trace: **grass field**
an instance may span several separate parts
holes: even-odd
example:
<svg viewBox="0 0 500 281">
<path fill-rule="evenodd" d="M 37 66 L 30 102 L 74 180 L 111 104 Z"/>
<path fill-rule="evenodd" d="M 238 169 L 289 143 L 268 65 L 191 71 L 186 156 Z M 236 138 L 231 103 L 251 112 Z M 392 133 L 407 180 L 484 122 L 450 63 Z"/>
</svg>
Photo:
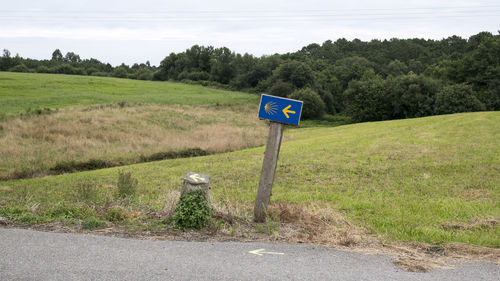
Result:
<svg viewBox="0 0 500 281">
<path fill-rule="evenodd" d="M 5 115 L 0 120 L 0 180 L 40 176 L 83 167 L 107 167 L 141 162 L 145 159 L 155 158 L 162 153 L 182 152 L 188 149 L 199 148 L 208 153 L 231 151 L 262 145 L 265 141 L 265 123 L 259 121 L 256 116 L 258 96 L 176 83 L 143 81 L 108 78 L 42 74 L 31 74 L 0 72 L 0 115 Z"/>
<path fill-rule="evenodd" d="M 77 105 L 85 105 L 104 104 L 124 102 L 137 104 L 138 103 L 162 105 L 171 104 L 194 105 L 219 105 L 250 104 L 258 104 L 259 96 L 235 92 L 213 89 L 195 85 L 187 85 L 179 83 L 143 81 L 126 79 L 71 75 L 49 74 L 39 74 L 0 72 L 0 114 L 23 113 L 29 109 L 52 108 L 59 108 Z"/>
<path fill-rule="evenodd" d="M 349 225 L 362 227 L 383 241 L 418 241 L 436 244 L 451 242 L 461 242 L 499 248 L 500 240 L 500 112 L 481 112 L 382 122 L 355 124 L 332 128 L 310 128 L 286 131 L 273 190 L 271 209 L 283 203 L 302 206 L 312 211 L 322 210 L 336 212 L 347 219 Z M 168 160 L 100 170 L 40 178 L 0 182 L 0 215 L 10 220 L 29 224 L 53 221 L 61 221 L 71 225 L 101 225 L 97 222 L 126 226 L 136 230 L 152 230 L 169 228 L 167 217 L 171 212 L 186 172 L 192 171 L 211 175 L 211 195 L 218 208 L 231 211 L 234 215 L 250 220 L 261 168 L 264 148 L 259 147 L 233 152 L 194 158 Z M 130 171 L 139 183 L 136 196 L 125 199 L 118 198 L 116 184 L 119 171 Z M 215 222 L 223 229 L 228 221 Z"/>
</svg>

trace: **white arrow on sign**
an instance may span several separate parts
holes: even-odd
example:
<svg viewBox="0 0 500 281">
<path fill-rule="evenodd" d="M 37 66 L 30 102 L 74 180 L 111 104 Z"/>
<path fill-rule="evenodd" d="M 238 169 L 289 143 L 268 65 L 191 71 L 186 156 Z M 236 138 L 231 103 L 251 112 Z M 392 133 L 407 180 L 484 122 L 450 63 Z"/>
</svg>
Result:
<svg viewBox="0 0 500 281">
<path fill-rule="evenodd" d="M 259 249 L 255 250 L 249 251 L 249 253 L 261 256 L 264 254 L 282 255 L 284 255 L 284 253 L 274 252 L 265 252 L 265 249 Z"/>
</svg>

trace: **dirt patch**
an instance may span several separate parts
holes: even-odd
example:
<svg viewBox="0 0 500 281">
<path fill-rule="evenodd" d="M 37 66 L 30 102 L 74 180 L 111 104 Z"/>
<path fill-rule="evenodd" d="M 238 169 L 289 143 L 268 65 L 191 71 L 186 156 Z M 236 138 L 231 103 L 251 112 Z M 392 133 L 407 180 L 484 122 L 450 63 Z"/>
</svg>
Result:
<svg viewBox="0 0 500 281">
<path fill-rule="evenodd" d="M 453 268 L 449 265 L 458 261 L 485 261 L 500 264 L 500 249 L 490 248 L 457 243 L 452 243 L 444 245 L 431 245 L 423 243 L 401 243 L 395 242 L 387 244 L 381 244 L 380 239 L 365 229 L 352 224 L 341 214 L 327 206 L 318 205 L 314 206 L 280 202 L 270 205 L 267 222 L 262 224 L 255 223 L 251 220 L 252 206 L 248 205 L 231 205 L 227 203 L 215 206 L 214 220 L 206 227 L 199 231 L 183 231 L 167 227 L 156 230 L 144 230 L 140 227 L 131 228 L 127 225 L 108 223 L 102 228 L 94 230 L 84 230 L 81 224 L 69 226 L 59 222 L 28 226 L 11 222 L 4 218 L 0 218 L 0 226 L 24 228 L 42 231 L 70 233 L 83 233 L 127 238 L 161 240 L 199 241 L 218 242 L 236 241 L 243 242 L 257 241 L 262 242 L 301 243 L 320 245 L 343 250 L 359 252 L 365 254 L 388 254 L 394 258 L 394 264 L 401 269 L 412 272 L 428 272 L 438 268 Z M 166 208 L 159 212 L 148 214 L 150 218 L 164 218 L 172 215 L 173 208 Z M 485 224 L 492 226 L 498 224 L 498 219 L 486 219 L 475 223 L 479 226 Z M 179 194 L 174 194 L 165 199 L 167 206 L 174 206 Z"/>
<path fill-rule="evenodd" d="M 474 261 L 485 261 L 494 263 L 500 265 L 500 249 L 490 248 L 459 243 L 451 243 L 443 245 L 431 245 L 423 243 L 393 243 L 387 247 L 390 253 L 398 256 L 394 263 L 400 268 L 412 272 L 428 272 L 436 268 L 452 268 L 451 263 L 459 261 L 463 261 L 467 262 Z"/>
<path fill-rule="evenodd" d="M 441 224 L 441 227 L 448 230 L 460 231 L 464 231 L 471 230 L 479 228 L 487 228 L 491 229 L 500 224 L 500 219 L 498 218 L 490 218 L 480 219 L 476 218 L 464 223 L 454 223 L 446 222 Z"/>
<path fill-rule="evenodd" d="M 487 190 L 479 188 L 468 188 L 457 194 L 457 197 L 462 199 L 465 200 L 469 200 L 476 201 L 483 200 L 491 198 L 490 194 Z"/>
<path fill-rule="evenodd" d="M 309 206 L 293 204 L 282 202 L 270 206 L 269 211 L 269 217 L 280 223 L 280 228 L 277 232 L 282 239 L 289 243 L 307 243 L 327 246 L 330 247 L 365 247 L 371 245 L 380 244 L 375 238 L 369 235 L 365 229 L 353 225 L 341 214 L 326 206 Z"/>
<path fill-rule="evenodd" d="M 9 222 L 6 218 L 0 217 L 0 225 L 8 225 Z"/>
</svg>

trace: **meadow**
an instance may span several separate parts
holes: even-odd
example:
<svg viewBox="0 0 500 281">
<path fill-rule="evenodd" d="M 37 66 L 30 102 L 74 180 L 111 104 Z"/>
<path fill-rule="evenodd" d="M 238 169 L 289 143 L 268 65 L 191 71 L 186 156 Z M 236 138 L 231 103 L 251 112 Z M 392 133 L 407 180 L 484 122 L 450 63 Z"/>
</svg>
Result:
<svg viewBox="0 0 500 281">
<path fill-rule="evenodd" d="M 39 74 L 4 72 L 0 72 L 0 117 L 5 116 L 43 109 L 54 109 L 77 105 L 89 105 L 119 103 L 123 102 L 137 104 L 149 104 L 164 105 L 168 104 L 197 105 L 226 105 L 259 103 L 259 95 L 251 95 L 244 93 L 221 90 L 194 85 L 186 85 L 181 83 L 144 81 L 114 78 L 109 78 L 86 76 L 51 74 Z"/>
<path fill-rule="evenodd" d="M 394 241 L 440 244 L 459 242 L 496 248 L 500 247 L 500 144 L 500 112 L 480 112 L 381 122 L 353 124 L 332 128 L 310 128 L 286 130 L 281 150 L 271 201 L 268 224 L 253 226 L 271 236 L 284 237 L 289 228 L 279 228 L 301 215 L 293 212 L 308 212 L 316 215 L 305 218 L 309 228 L 320 227 L 324 230 L 345 235 L 349 229 L 360 228 L 364 230 L 357 239 L 353 238 L 341 243 L 360 243 L 369 237 L 375 237 L 384 244 Z M 259 179 L 264 147 L 257 147 L 244 150 L 193 158 L 167 160 L 106 169 L 39 178 L 7 181 L 0 182 L 0 216 L 10 221 L 26 224 L 61 222 L 69 226 L 84 228 L 125 227 L 128 232 L 152 232 L 170 229 L 169 218 L 179 194 L 183 177 L 188 170 L 211 175 L 211 196 L 218 213 L 211 225 L 229 236 L 245 236 L 244 231 L 238 231 L 238 224 L 250 224 L 253 204 Z M 118 195 L 117 181 L 119 172 L 129 172 L 139 182 L 135 196 L 123 198 Z M 314 232 L 295 233 L 297 239 L 325 244 L 330 238 Z"/>
<path fill-rule="evenodd" d="M 263 145 L 265 141 L 265 125 L 256 118 L 258 96 L 176 83 L 143 81 L 109 78 L 43 74 L 24 74 L 0 72 L 0 112 L 5 117 L 0 119 L 0 179 L 10 179 L 34 177 L 65 172 L 109 167 L 192 154 L 209 154 L 236 150 Z"/>
</svg>

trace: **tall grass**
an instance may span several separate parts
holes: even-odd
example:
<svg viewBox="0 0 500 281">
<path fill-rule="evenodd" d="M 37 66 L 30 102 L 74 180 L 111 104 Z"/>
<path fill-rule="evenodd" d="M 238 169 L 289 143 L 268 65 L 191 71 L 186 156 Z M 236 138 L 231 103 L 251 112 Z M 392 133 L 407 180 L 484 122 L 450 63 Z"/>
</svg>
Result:
<svg viewBox="0 0 500 281">
<path fill-rule="evenodd" d="M 51 170 L 57 171 L 69 163 L 75 163 L 72 167 L 93 165 L 97 168 L 101 168 L 123 164 L 140 162 L 166 152 L 174 152 L 192 148 L 199 148 L 204 151 L 215 152 L 223 152 L 237 150 L 261 145 L 265 143 L 266 125 L 258 120 L 255 114 L 256 105 L 235 106 L 145 105 L 130 105 L 111 104 L 104 106 L 82 106 L 66 108 L 50 114 L 23 116 L 0 121 L 0 144 L 0 179 L 19 178 L 46 174 Z"/>
</svg>

